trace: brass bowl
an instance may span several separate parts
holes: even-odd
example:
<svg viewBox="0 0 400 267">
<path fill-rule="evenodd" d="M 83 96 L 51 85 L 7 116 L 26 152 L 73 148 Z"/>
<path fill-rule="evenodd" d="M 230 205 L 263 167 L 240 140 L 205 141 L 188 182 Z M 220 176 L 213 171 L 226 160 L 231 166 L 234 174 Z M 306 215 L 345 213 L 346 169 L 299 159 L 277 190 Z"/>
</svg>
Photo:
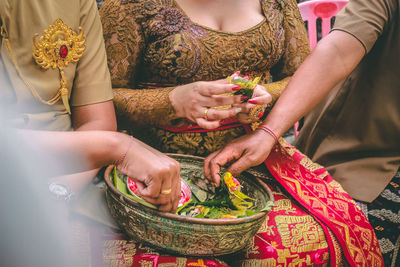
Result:
<svg viewBox="0 0 400 267">
<path fill-rule="evenodd" d="M 261 226 L 268 211 L 261 212 L 248 217 L 233 219 L 203 219 L 188 217 L 170 213 L 161 212 L 144 206 L 136 202 L 119 192 L 113 184 L 110 174 L 113 166 L 109 166 L 105 173 L 105 181 L 107 186 L 106 193 L 107 202 L 112 215 L 123 230 L 133 239 L 159 249 L 170 253 L 194 256 L 218 256 L 233 253 L 245 248 Z M 243 186 L 245 194 L 257 200 L 255 205 L 257 209 L 261 209 L 274 199 L 271 191 L 266 184 L 249 172 L 244 172 L 237 178 Z M 173 154 L 167 154 L 180 163 L 182 179 L 194 173 L 203 177 L 203 158 L 193 156 Z"/>
</svg>

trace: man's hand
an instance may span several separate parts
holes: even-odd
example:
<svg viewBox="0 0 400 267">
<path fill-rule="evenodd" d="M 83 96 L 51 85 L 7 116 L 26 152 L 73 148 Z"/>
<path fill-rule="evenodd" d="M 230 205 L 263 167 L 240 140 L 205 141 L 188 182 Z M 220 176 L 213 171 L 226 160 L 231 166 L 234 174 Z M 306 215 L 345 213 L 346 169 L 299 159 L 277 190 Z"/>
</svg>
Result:
<svg viewBox="0 0 400 267">
<path fill-rule="evenodd" d="M 169 212 L 175 212 L 177 208 L 181 190 L 180 189 L 180 166 L 178 162 L 171 158 L 134 138 L 125 137 L 130 140 L 126 140 L 122 143 L 125 149 L 126 153 L 122 161 L 117 166 L 118 170 L 125 174 L 136 182 L 138 189 L 138 194 L 147 201 L 159 207 L 159 210 Z"/>
<path fill-rule="evenodd" d="M 220 174 L 221 167 L 228 163 L 233 162 L 227 170 L 233 174 L 231 175 L 238 175 L 243 171 L 251 167 L 261 164 L 268 156 L 275 142 L 273 137 L 261 130 L 257 130 L 252 133 L 241 137 L 228 144 L 222 149 L 211 154 L 204 160 L 204 174 L 207 179 L 214 182 L 218 187 L 220 183 Z"/>
</svg>

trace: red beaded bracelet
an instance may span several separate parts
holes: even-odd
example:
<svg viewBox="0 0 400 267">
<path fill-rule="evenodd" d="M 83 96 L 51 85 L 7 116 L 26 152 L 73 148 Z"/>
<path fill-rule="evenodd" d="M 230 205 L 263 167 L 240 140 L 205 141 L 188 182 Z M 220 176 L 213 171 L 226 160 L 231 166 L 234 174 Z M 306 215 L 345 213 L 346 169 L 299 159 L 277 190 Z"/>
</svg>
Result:
<svg viewBox="0 0 400 267">
<path fill-rule="evenodd" d="M 268 127 L 264 125 L 260 125 L 257 129 L 263 130 L 264 131 L 269 134 L 274 138 L 277 143 L 278 143 L 278 138 L 276 134 Z"/>
</svg>

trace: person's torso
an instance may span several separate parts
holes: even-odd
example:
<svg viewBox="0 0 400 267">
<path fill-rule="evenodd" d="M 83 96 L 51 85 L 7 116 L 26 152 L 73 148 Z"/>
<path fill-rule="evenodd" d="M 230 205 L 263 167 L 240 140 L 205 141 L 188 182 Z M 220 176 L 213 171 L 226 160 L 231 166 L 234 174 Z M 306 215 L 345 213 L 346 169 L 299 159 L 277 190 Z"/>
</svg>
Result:
<svg viewBox="0 0 400 267">
<path fill-rule="evenodd" d="M 400 78 L 399 74 L 400 68 L 400 23 L 399 10 L 396 15 L 377 41 L 372 49 L 364 58 L 353 72 L 334 89 L 330 93 L 312 112 L 306 116 L 305 124 L 297 141 L 298 148 L 315 161 L 325 166 L 338 181 L 349 182 L 349 187 L 344 186 L 346 190 L 351 191 L 359 185 L 381 179 L 380 187 L 384 186 L 390 179 L 400 165 Z"/>
<path fill-rule="evenodd" d="M 35 59 L 33 55 L 35 51 L 34 42 L 41 45 L 45 49 L 50 49 L 52 43 L 58 38 L 67 38 L 65 32 L 70 30 L 64 26 L 79 34 L 80 12 L 80 0 L 70 1 L 38 0 L 0 0 L 0 7 L 1 21 L 6 32 L 5 38 L 9 39 L 9 47 L 3 39 L 1 45 L 0 62 L 2 74 L 6 77 L 8 82 L 7 86 L 1 86 L 0 97 L 12 110 L 14 115 L 13 122 L 18 127 L 36 129 L 36 128 L 52 130 L 71 130 L 71 122 L 70 117 L 60 99 L 51 105 L 45 104 L 40 101 L 49 102 L 57 93 L 61 86 L 61 71 L 56 67 L 50 67 L 46 69 L 40 65 L 50 64 L 56 60 L 45 55 L 39 51 L 39 58 Z M 66 86 L 70 95 L 75 76 L 76 64 L 72 63 L 62 69 L 65 74 Z M 55 26 L 56 19 L 61 19 L 64 25 Z M 61 48 L 57 47 L 52 53 L 61 53 Z"/>
<path fill-rule="evenodd" d="M 262 76 L 263 81 L 269 81 L 269 71 L 279 60 L 284 52 L 284 42 L 283 13 L 279 5 L 275 2 L 262 1 L 262 9 L 265 19 L 248 29 L 238 32 L 228 32 L 216 30 L 193 22 L 174 1 L 170 0 L 163 5 L 139 6 L 132 5 L 139 14 L 145 38 L 143 57 L 140 74 L 137 75 L 138 83 L 156 83 L 172 85 L 183 84 L 204 80 L 212 80 L 225 78 L 239 69 L 243 73 L 249 73 L 254 76 Z"/>
<path fill-rule="evenodd" d="M 237 71 L 248 74 L 250 78 L 261 77 L 261 83 L 267 83 L 271 81 L 270 69 L 279 61 L 284 53 L 285 34 L 283 25 L 284 13 L 278 1 L 260 1 L 264 19 L 247 29 L 237 32 L 228 32 L 218 30 L 193 22 L 180 6 L 174 0 L 169 0 L 161 4 L 131 4 L 131 9 L 140 25 L 145 38 L 140 69 L 133 87 L 145 88 L 149 86 L 172 86 L 191 83 L 197 81 L 209 81 L 225 78 Z M 205 156 L 221 148 L 227 143 L 244 134 L 245 130 L 241 127 L 216 131 L 193 133 L 172 133 L 163 129 L 138 130 L 133 133 L 147 143 L 165 152 L 182 153 Z"/>
</svg>

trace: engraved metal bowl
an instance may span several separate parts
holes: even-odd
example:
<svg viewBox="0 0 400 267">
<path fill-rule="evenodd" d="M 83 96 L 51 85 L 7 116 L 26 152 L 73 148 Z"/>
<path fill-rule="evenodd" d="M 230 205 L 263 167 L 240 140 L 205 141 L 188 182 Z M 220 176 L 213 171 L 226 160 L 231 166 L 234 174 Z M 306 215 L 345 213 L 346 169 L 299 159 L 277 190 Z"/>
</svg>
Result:
<svg viewBox="0 0 400 267">
<path fill-rule="evenodd" d="M 218 256 L 233 253 L 245 248 L 261 226 L 268 211 L 261 212 L 248 217 L 233 219 L 203 219 L 188 217 L 170 213 L 160 212 L 144 206 L 123 195 L 114 186 L 110 175 L 112 166 L 105 171 L 105 181 L 107 185 L 106 198 L 112 215 L 128 236 L 135 240 L 170 253 L 194 256 Z M 255 207 L 261 209 L 274 199 L 271 191 L 266 184 L 249 172 L 243 172 L 240 176 L 236 177 L 243 186 L 243 192 L 256 200 Z M 180 163 L 182 179 L 194 174 L 203 176 L 203 158 L 193 156 L 173 154 L 167 154 Z"/>
</svg>

